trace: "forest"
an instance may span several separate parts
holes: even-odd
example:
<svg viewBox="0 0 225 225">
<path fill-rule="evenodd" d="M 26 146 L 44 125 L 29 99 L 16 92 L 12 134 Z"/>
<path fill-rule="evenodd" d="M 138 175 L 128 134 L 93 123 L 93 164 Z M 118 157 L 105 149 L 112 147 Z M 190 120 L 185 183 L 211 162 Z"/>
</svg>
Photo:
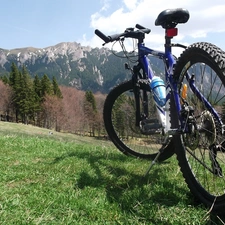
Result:
<svg viewBox="0 0 225 225">
<path fill-rule="evenodd" d="M 93 94 L 92 90 L 82 91 L 72 87 L 63 86 L 59 86 L 54 76 L 50 81 L 49 77 L 45 74 L 39 78 L 36 74 L 34 78 L 32 78 L 24 65 L 20 71 L 14 62 L 12 64 L 9 76 L 2 76 L 0 82 L 0 112 L 1 120 L 4 121 L 14 122 L 28 124 L 55 130 L 85 135 L 96 136 L 105 135 L 102 116 L 102 112 L 105 96 L 100 93 Z"/>
<path fill-rule="evenodd" d="M 79 90 L 73 87 L 63 86 L 59 86 L 55 77 L 50 80 L 46 73 L 41 77 L 35 75 L 33 79 L 24 65 L 19 71 L 18 67 L 12 62 L 10 74 L 0 77 L 0 120 L 5 121 L 14 122 L 32 125 L 63 132 L 75 133 L 80 135 L 97 136 L 105 136 L 106 134 L 103 121 L 103 107 L 106 95 L 99 92 L 94 94 L 91 90 Z M 129 133 L 128 130 L 132 133 L 133 129 L 124 125 L 125 121 L 123 120 L 124 116 L 127 112 L 122 109 L 122 107 L 118 107 L 115 118 L 118 118 L 118 122 L 121 134 Z M 222 115 L 222 120 L 225 121 L 225 105 L 218 105 L 218 108 Z"/>
</svg>

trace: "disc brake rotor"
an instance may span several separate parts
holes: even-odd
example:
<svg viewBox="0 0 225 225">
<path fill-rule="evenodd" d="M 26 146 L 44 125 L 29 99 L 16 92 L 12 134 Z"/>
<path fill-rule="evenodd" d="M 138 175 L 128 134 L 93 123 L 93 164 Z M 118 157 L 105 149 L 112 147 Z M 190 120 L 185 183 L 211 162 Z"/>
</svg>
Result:
<svg viewBox="0 0 225 225">
<path fill-rule="evenodd" d="M 209 146 L 215 143 L 216 141 L 216 127 L 214 119 L 212 114 L 208 111 L 204 111 L 203 113 L 202 111 L 201 118 L 200 131 L 203 135 L 204 133 L 203 137 L 202 141 L 203 141 Z"/>
</svg>

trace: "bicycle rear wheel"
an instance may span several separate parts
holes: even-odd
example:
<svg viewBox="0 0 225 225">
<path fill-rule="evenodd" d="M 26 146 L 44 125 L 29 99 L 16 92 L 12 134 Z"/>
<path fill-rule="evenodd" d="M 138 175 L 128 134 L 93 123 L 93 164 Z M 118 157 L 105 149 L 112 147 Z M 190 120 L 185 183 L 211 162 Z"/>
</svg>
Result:
<svg viewBox="0 0 225 225">
<path fill-rule="evenodd" d="M 164 149 L 157 161 L 162 161 L 167 159 L 174 154 L 174 148 L 173 141 L 168 142 L 164 147 L 161 142 L 165 139 L 163 136 L 157 132 L 151 134 L 145 134 L 141 131 L 140 126 L 136 126 L 135 115 L 136 110 L 135 105 L 135 99 L 133 91 L 133 85 L 132 80 L 120 84 L 111 91 L 108 95 L 105 101 L 103 115 L 105 127 L 108 134 L 111 140 L 119 150 L 125 154 L 141 158 L 154 159 L 159 150 L 163 148 Z M 156 109 L 154 105 L 152 96 L 150 92 L 148 92 L 148 102 L 145 104 L 149 104 L 149 115 L 148 119 L 152 119 L 153 122 L 156 117 Z M 143 88 L 140 88 L 139 93 L 140 98 L 138 99 L 141 103 L 143 101 L 142 97 Z"/>
<path fill-rule="evenodd" d="M 194 110 L 194 126 L 192 132 L 180 135 L 175 138 L 177 158 L 184 178 L 192 194 L 208 207 L 212 208 L 212 211 L 219 213 L 224 213 L 225 203 L 225 140 L 224 132 L 225 96 L 225 53 L 216 46 L 209 43 L 201 42 L 192 45 L 184 51 L 178 60 L 174 76 L 178 81 L 178 87 L 181 93 L 183 85 L 186 84 L 188 88 L 188 92 L 186 101 Z M 195 92 L 192 83 L 196 87 Z"/>
</svg>

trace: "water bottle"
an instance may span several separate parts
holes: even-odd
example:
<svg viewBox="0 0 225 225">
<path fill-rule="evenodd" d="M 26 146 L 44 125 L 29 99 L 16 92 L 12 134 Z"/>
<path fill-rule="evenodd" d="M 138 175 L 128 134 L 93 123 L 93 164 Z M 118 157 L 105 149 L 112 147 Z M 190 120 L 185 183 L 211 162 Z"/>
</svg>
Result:
<svg viewBox="0 0 225 225">
<path fill-rule="evenodd" d="M 154 100 L 155 100 L 160 107 L 161 107 L 165 106 L 166 102 L 166 90 L 164 82 L 160 77 L 156 76 L 155 75 L 151 81 L 150 86 L 153 93 Z"/>
</svg>

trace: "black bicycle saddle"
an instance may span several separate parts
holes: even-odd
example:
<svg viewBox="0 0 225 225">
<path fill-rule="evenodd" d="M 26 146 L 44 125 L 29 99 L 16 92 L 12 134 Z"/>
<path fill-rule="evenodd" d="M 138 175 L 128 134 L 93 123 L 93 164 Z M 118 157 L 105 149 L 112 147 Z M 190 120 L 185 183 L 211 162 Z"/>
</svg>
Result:
<svg viewBox="0 0 225 225">
<path fill-rule="evenodd" d="M 186 23 L 189 19 L 190 16 L 188 10 L 182 8 L 178 8 L 176 9 L 168 9 L 161 12 L 158 16 L 155 22 L 156 27 L 157 26 L 161 26 L 165 29 L 175 28 L 177 24 L 182 23 Z"/>
</svg>

